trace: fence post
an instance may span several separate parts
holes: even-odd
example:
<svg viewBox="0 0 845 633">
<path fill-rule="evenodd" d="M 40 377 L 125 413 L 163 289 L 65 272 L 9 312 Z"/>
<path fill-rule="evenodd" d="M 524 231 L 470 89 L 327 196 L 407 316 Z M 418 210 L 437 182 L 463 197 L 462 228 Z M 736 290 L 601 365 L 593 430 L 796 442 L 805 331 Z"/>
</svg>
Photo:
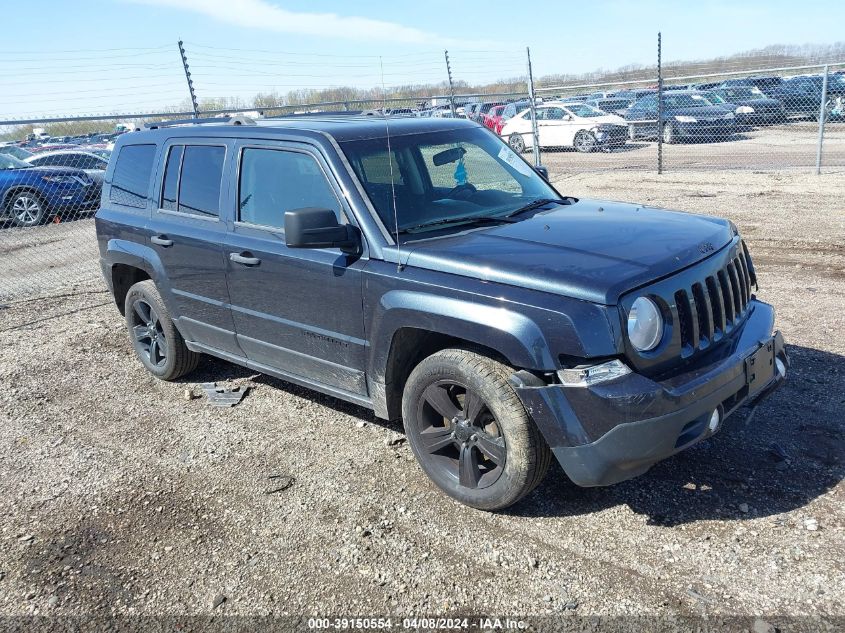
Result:
<svg viewBox="0 0 845 633">
<path fill-rule="evenodd" d="M 526 47 L 527 55 L 528 87 L 529 88 L 530 112 L 532 131 L 532 142 L 534 163 L 535 167 L 539 167 L 541 163 L 538 128 L 537 124 L 534 85 L 531 59 L 530 54 L 530 47 Z"/>
<path fill-rule="evenodd" d="M 816 174 L 819 175 L 821 171 L 822 155 L 826 118 L 827 114 L 826 109 L 828 86 L 829 70 L 829 66 L 825 64 L 824 71 L 819 118 L 819 127 L 816 160 Z"/>
<path fill-rule="evenodd" d="M 663 117 L 663 89 L 662 66 L 662 37 L 661 32 L 658 32 L 657 43 L 657 55 L 658 91 L 657 96 L 658 100 L 657 117 L 657 172 L 659 175 L 663 173 L 663 131 L 662 127 Z"/>
<path fill-rule="evenodd" d="M 452 76 L 449 55 L 447 50 L 444 51 L 446 64 L 449 87 L 449 91 L 450 106 L 452 117 L 456 118 L 457 116 L 454 98 L 454 93 Z"/>
<path fill-rule="evenodd" d="M 178 46 L 188 86 L 194 114 L 194 118 L 199 118 L 199 113 L 197 101 L 191 76 L 185 50 L 183 44 L 183 40 L 178 40 Z"/>
</svg>

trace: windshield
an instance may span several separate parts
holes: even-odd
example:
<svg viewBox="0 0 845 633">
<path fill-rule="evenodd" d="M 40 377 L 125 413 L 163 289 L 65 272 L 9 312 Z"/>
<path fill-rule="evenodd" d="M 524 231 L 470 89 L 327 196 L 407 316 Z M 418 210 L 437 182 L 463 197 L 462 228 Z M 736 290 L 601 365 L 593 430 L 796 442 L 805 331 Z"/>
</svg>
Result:
<svg viewBox="0 0 845 633">
<path fill-rule="evenodd" d="M 564 104 L 565 109 L 577 117 L 590 118 L 603 116 L 607 114 L 585 103 L 579 103 L 575 104 Z"/>
<path fill-rule="evenodd" d="M 423 224 L 477 216 L 505 216 L 537 200 L 544 199 L 560 200 L 560 196 L 518 155 L 489 131 L 479 128 L 464 128 L 453 130 L 391 137 L 389 156 L 386 137 L 342 142 L 341 147 L 361 182 L 380 219 L 389 232 L 443 230 L 444 227 L 419 227 Z M 397 215 L 394 219 L 394 194 Z"/>
<path fill-rule="evenodd" d="M 742 87 L 737 87 L 735 88 L 727 88 L 720 91 L 720 94 L 727 100 L 733 99 L 738 100 L 754 100 L 767 98 L 758 88 Z"/>
<path fill-rule="evenodd" d="M 31 168 L 31 165 L 16 158 L 10 155 L 6 154 L 0 154 L 0 169 L 10 169 Z"/>
<path fill-rule="evenodd" d="M 702 95 L 679 94 L 677 95 L 667 95 L 665 98 L 665 104 L 667 108 L 699 107 L 711 105 Z"/>
</svg>

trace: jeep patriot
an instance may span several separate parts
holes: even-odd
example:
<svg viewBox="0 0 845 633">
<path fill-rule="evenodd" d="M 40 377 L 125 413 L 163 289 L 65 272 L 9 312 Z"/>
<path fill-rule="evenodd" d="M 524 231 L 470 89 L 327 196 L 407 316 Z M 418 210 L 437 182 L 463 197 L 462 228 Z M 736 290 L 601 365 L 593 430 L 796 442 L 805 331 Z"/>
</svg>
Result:
<svg viewBox="0 0 845 633">
<path fill-rule="evenodd" d="M 783 382 L 789 365 L 781 335 L 773 331 L 774 310 L 756 298 L 757 276 L 747 248 L 731 221 L 636 205 L 568 197 L 491 132 L 468 120 L 370 117 L 326 114 L 261 120 L 226 120 L 164 123 L 119 137 L 108 168 L 96 222 L 103 275 L 123 316 L 137 358 L 155 377 L 171 381 L 186 375 L 205 353 L 368 408 L 381 418 L 403 421 L 409 444 L 423 471 L 439 488 L 464 504 L 487 510 L 502 509 L 520 500 L 540 483 L 554 455 L 569 478 L 580 486 L 605 486 L 640 475 L 657 462 L 717 433 L 736 409 L 756 402 Z"/>
</svg>

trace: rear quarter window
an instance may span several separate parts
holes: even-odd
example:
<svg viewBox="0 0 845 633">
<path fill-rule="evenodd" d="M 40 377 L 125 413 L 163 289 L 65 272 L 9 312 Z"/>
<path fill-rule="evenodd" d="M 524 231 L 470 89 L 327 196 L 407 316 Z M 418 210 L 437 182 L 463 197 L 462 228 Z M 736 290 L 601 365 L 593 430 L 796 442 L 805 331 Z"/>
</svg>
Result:
<svg viewBox="0 0 845 633">
<path fill-rule="evenodd" d="M 119 152 L 112 177 L 109 199 L 112 203 L 130 207 L 141 208 L 146 207 L 156 149 L 156 144 L 136 144 L 134 145 L 124 145 Z"/>
</svg>

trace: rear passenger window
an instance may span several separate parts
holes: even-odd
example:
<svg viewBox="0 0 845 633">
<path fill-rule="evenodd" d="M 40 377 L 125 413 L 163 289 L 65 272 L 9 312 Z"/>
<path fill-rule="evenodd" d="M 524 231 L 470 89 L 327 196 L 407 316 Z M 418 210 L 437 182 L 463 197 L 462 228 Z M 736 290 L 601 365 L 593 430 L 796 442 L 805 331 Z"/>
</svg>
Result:
<svg viewBox="0 0 845 633">
<path fill-rule="evenodd" d="M 307 153 L 280 150 L 244 148 L 242 158 L 239 188 L 239 221 L 268 227 L 283 228 L 285 211 L 307 207 L 314 207 L 332 209 L 340 219 L 339 202 L 324 173 L 315 159 Z"/>
<path fill-rule="evenodd" d="M 188 145 L 184 147 L 184 155 L 182 159 L 181 177 L 178 192 L 177 208 L 179 212 L 206 217 L 218 217 L 219 213 L 221 184 L 225 151 L 225 147 L 217 146 Z"/>
<path fill-rule="evenodd" d="M 121 205 L 142 208 L 146 206 L 147 197 L 156 149 L 155 144 L 140 144 L 138 145 L 124 145 L 121 149 L 116 162 L 112 180 L 109 198 L 111 202 Z"/>
</svg>

